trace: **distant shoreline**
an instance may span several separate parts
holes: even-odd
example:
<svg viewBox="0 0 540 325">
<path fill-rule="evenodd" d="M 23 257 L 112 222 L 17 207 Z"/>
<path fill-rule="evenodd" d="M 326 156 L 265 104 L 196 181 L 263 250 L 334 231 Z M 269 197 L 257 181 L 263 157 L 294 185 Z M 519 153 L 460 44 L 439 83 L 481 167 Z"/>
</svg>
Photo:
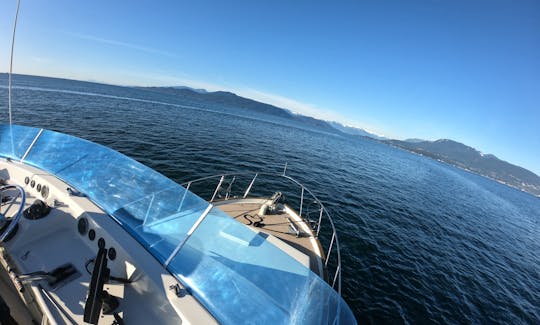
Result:
<svg viewBox="0 0 540 325">
<path fill-rule="evenodd" d="M 513 189 L 534 196 L 532 197 L 540 198 L 540 194 L 537 194 L 518 187 L 498 179 L 493 178 L 489 176 L 467 168 L 439 158 L 435 158 L 421 153 L 416 151 L 407 149 L 400 146 L 384 142 L 386 141 L 381 141 L 375 140 L 381 142 L 385 144 L 400 150 L 410 153 L 436 161 L 444 164 L 450 166 L 455 167 L 461 170 L 468 172 L 472 174 L 477 175 L 496 182 L 503 185 L 507 186 Z"/>
</svg>

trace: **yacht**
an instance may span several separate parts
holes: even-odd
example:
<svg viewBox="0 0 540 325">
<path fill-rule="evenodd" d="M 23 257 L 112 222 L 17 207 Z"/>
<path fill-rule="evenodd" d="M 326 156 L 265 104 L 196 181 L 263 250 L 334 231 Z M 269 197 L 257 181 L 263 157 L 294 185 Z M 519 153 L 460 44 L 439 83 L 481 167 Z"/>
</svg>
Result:
<svg viewBox="0 0 540 325">
<path fill-rule="evenodd" d="M 179 184 L 148 167 L 110 148 L 63 133 L 18 125 L 0 125 L 0 323 L 38 324 L 356 324 L 354 316 L 341 295 L 341 263 L 338 237 L 330 214 L 312 192 L 286 173 L 286 168 L 280 173 L 228 174 L 207 177 Z M 285 181 L 266 182 L 262 190 L 256 188 L 263 177 Z M 295 188 L 299 191 L 298 200 L 284 197 L 283 193 L 289 193 Z M 205 198 L 193 193 L 196 189 L 209 195 Z M 322 236 L 330 241 L 328 245 L 320 245 Z M 281 187 L 269 190 L 268 183 Z"/>
</svg>

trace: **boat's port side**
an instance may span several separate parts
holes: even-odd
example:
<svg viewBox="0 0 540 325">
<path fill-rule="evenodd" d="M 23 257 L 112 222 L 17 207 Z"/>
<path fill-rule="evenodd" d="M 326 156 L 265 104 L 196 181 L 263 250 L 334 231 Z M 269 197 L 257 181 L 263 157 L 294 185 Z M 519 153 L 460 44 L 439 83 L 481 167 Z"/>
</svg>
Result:
<svg viewBox="0 0 540 325">
<path fill-rule="evenodd" d="M 21 324 L 28 323 L 30 312 L 34 321 L 41 322 L 44 318 L 46 323 L 82 323 L 95 258 L 100 247 L 105 248 L 107 255 L 107 266 L 110 270 L 110 277 L 103 287 L 120 305 L 109 314 L 103 313 L 99 322 L 110 324 L 119 318 L 128 323 L 148 324 L 215 323 L 214 319 L 190 294 L 179 294 L 178 281 L 149 253 L 114 220 L 90 201 L 87 197 L 54 176 L 33 167 L 7 159 L 0 159 L 0 178 L 4 184 L 19 184 L 26 192 L 25 212 L 11 238 L 0 244 L 2 271 L 2 299 L 12 301 L 12 316 Z M 2 214 L 7 208 L 7 198 L 2 201 Z M 13 205 L 20 203 L 19 197 Z M 5 216 L 12 214 L 12 208 Z M 21 307 L 26 304 L 27 311 Z"/>
</svg>

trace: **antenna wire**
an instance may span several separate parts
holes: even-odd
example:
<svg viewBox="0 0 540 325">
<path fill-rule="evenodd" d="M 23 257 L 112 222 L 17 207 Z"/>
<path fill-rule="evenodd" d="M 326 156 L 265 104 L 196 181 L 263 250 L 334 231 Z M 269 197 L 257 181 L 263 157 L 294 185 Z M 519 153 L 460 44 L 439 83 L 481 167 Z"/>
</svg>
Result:
<svg viewBox="0 0 540 325">
<path fill-rule="evenodd" d="M 12 82 L 12 72 L 13 62 L 14 46 L 16 30 L 18 16 L 21 0 L 18 0 L 13 30 L 11 47 L 10 62 L 10 67 L 8 77 L 8 104 L 9 120 L 9 124 L 12 125 L 12 98 L 11 94 Z"/>
</svg>

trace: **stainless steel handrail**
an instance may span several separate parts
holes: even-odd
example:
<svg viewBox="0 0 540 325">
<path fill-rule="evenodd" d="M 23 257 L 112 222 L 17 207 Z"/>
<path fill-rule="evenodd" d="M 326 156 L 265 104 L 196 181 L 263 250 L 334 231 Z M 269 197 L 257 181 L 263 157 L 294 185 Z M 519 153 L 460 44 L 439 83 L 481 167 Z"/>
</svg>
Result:
<svg viewBox="0 0 540 325">
<path fill-rule="evenodd" d="M 323 252 L 325 257 L 324 265 L 328 268 L 328 263 L 332 250 L 336 250 L 335 254 L 337 254 L 337 264 L 333 273 L 333 278 L 328 277 L 327 282 L 333 288 L 341 295 L 341 257 L 339 240 L 333 219 L 323 204 L 314 193 L 294 178 L 288 175 L 284 173 L 279 173 L 259 172 L 255 173 L 249 172 L 231 173 L 227 173 L 207 176 L 186 182 L 181 184 L 185 187 L 191 187 L 194 183 L 198 183 L 206 180 L 210 180 L 215 178 L 219 178 L 219 182 L 214 191 L 210 202 L 214 201 L 224 181 L 228 177 L 234 177 L 252 175 L 254 176 L 245 191 L 240 197 L 242 198 L 246 198 L 251 190 L 258 176 L 270 176 L 280 178 L 284 178 L 292 182 L 301 188 L 300 209 L 299 213 L 300 217 L 304 219 L 302 215 L 302 209 L 304 201 L 304 193 L 307 192 L 313 198 L 315 203 L 317 203 L 320 209 L 318 221 L 317 221 L 315 234 L 318 238 L 321 229 L 321 225 L 323 221 L 323 215 L 328 220 L 331 226 L 332 233 L 330 243 L 327 249 Z M 225 200 L 230 199 L 230 193 L 226 193 Z M 229 185 L 228 192 L 231 190 Z"/>
</svg>

